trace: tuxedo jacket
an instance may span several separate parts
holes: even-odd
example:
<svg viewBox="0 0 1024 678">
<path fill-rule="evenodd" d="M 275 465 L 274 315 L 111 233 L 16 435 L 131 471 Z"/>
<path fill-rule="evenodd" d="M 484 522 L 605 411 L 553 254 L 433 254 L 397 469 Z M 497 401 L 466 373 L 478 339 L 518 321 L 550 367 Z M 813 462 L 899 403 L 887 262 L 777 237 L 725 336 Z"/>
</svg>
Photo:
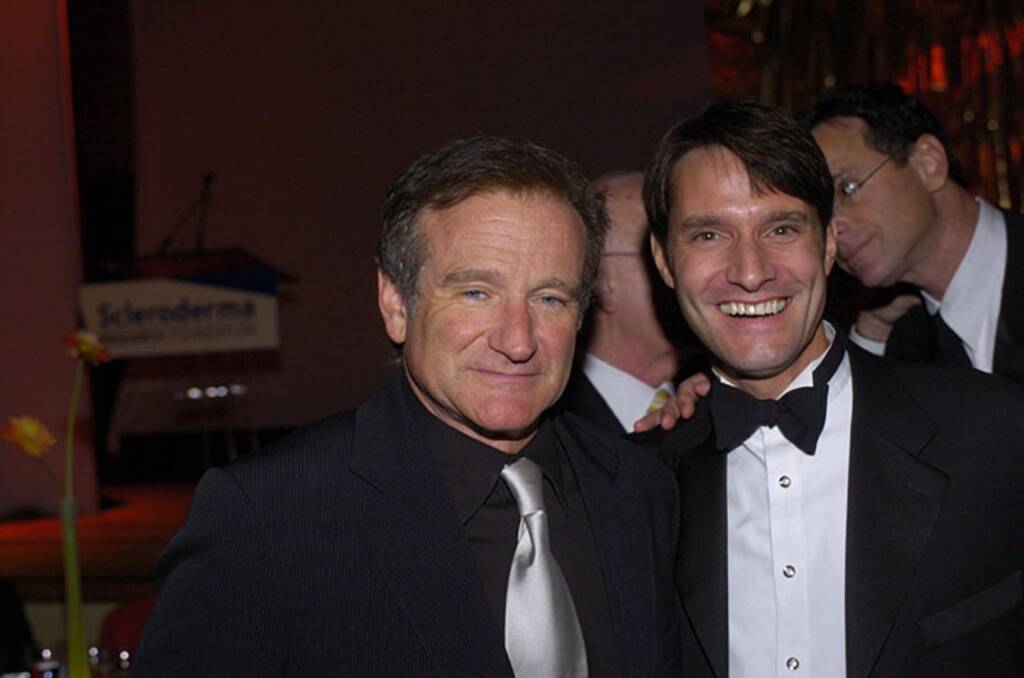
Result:
<svg viewBox="0 0 1024 678">
<path fill-rule="evenodd" d="M 1007 257 L 997 327 L 993 365 L 993 373 L 1024 385 L 1024 216 L 1019 212 L 1002 210 L 1006 223 L 1007 245 Z M 938 362 L 937 344 L 933 324 L 923 303 L 912 308 L 896 322 L 886 346 L 885 356 L 897 360 L 920 362 Z M 987 300 L 978 299 L 980 304 Z"/>
<path fill-rule="evenodd" d="M 1024 675 L 1024 607 L 1022 601 L 1024 558 L 1024 392 L 1011 384 L 973 370 L 890 363 L 850 345 L 853 391 L 846 546 L 845 619 L 848 678 L 1017 677 Z M 677 428 L 663 441 L 662 450 L 677 473 L 681 498 L 681 528 L 676 578 L 684 611 L 682 676 L 728 676 L 728 635 L 726 453 L 715 450 L 706 402 L 702 402 L 691 423 Z"/>
<path fill-rule="evenodd" d="M 355 412 L 338 415 L 296 432 L 266 451 L 208 472 L 198 485 L 187 522 L 162 555 L 156 569 L 162 594 L 145 630 L 132 676 L 360 676 L 512 677 L 498 624 L 479 578 L 467 538 L 439 472 L 411 425 L 398 378 Z M 679 607 L 672 583 L 672 562 L 678 527 L 678 496 L 672 476 L 653 452 L 599 433 L 574 416 L 556 417 L 552 425 L 578 481 L 599 557 L 623 665 L 608 672 L 625 676 L 677 675 Z"/>
</svg>

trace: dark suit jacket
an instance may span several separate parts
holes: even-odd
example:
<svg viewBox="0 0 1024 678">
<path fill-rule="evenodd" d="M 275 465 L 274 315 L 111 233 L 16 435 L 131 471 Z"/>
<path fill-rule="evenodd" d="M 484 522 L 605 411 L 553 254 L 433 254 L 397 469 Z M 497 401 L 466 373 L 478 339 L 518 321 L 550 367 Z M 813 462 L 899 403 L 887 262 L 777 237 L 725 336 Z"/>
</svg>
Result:
<svg viewBox="0 0 1024 678">
<path fill-rule="evenodd" d="M 409 425 L 398 378 L 355 412 L 338 415 L 301 430 L 264 452 L 207 473 L 198 486 L 188 521 L 163 554 L 156 570 L 162 594 L 144 635 L 132 676 L 473 676 L 513 676 L 502 639 L 456 511 L 430 456 Z M 677 673 L 679 616 L 671 569 L 678 522 L 677 492 L 670 473 L 651 452 L 598 433 L 578 419 L 568 416 L 554 420 L 555 432 L 566 451 L 588 511 L 624 665 L 612 668 L 612 674 L 645 676 Z"/>
<path fill-rule="evenodd" d="M 1006 223 L 1007 239 L 1007 257 L 997 329 L 993 367 L 993 373 L 1024 385 L 1024 214 L 1012 211 L 1003 211 Z M 918 362 L 937 362 L 936 340 L 932 322 L 923 304 L 912 308 L 897 321 L 886 345 L 886 357 L 900 360 Z M 984 303 L 988 300 L 978 299 L 979 303 Z"/>
<path fill-rule="evenodd" d="M 626 435 L 625 430 L 604 398 L 579 365 L 575 365 L 572 371 L 564 393 L 555 407 L 558 412 L 570 412 L 585 419 L 602 429 L 617 435 Z"/>
<path fill-rule="evenodd" d="M 1024 676 L 1024 606 L 1022 600 L 1024 561 L 1024 392 L 1003 381 L 972 370 L 889 363 L 850 346 L 854 396 L 850 459 L 846 554 L 846 651 L 849 678 L 1016 677 Z M 684 676 L 727 676 L 728 658 L 726 454 L 714 450 L 706 403 L 702 403 L 691 423 L 674 431 L 663 443 L 663 451 L 677 470 L 681 497 L 681 534 L 676 576 L 685 615 L 683 635 Z"/>
</svg>

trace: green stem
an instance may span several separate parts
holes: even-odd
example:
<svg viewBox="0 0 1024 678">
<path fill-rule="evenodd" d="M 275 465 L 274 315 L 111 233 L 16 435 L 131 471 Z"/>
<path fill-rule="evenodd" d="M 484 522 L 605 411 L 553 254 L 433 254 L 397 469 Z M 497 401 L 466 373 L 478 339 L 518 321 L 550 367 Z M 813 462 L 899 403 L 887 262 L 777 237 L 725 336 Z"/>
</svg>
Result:
<svg viewBox="0 0 1024 678">
<path fill-rule="evenodd" d="M 84 361 L 79 358 L 76 363 L 72 393 L 69 407 L 67 423 L 65 429 L 66 438 L 65 461 L 65 475 L 63 489 L 63 497 L 73 497 L 73 464 L 74 458 L 73 454 L 74 432 L 84 367 Z"/>
<path fill-rule="evenodd" d="M 78 359 L 76 363 L 73 388 L 69 408 L 66 432 L 65 472 L 61 505 L 62 540 L 64 565 L 67 660 L 67 678 L 89 678 L 89 669 L 82 623 L 82 605 L 81 574 L 78 556 L 77 525 L 73 477 L 74 445 L 74 432 L 85 361 Z"/>
<path fill-rule="evenodd" d="M 72 678 L 89 678 L 89 668 L 82 621 L 82 603 L 81 576 L 78 555 L 75 502 L 73 497 L 62 497 L 61 502 L 61 515 L 63 546 L 67 658 L 67 677 Z"/>
<path fill-rule="evenodd" d="M 48 475 L 59 491 L 62 491 L 63 485 L 61 481 L 56 475 L 50 466 L 40 457 L 36 457 L 36 459 Z"/>
</svg>

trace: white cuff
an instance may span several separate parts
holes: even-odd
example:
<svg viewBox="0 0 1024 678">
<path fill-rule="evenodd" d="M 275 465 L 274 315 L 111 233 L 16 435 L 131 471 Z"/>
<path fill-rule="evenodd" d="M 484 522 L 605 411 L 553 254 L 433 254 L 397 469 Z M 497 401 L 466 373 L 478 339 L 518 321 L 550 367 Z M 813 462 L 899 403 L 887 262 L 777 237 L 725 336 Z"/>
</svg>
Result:
<svg viewBox="0 0 1024 678">
<path fill-rule="evenodd" d="M 884 356 L 886 346 L 886 342 L 873 340 L 866 337 L 859 333 L 855 323 L 850 330 L 849 337 L 851 342 L 868 351 L 878 356 Z"/>
</svg>

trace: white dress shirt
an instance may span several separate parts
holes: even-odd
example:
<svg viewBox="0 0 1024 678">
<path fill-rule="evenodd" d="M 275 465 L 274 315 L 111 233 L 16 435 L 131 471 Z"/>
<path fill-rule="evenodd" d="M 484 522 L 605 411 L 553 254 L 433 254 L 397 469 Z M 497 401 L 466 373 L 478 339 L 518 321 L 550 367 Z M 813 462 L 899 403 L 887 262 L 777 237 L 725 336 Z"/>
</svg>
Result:
<svg viewBox="0 0 1024 678">
<path fill-rule="evenodd" d="M 921 291 L 929 314 L 940 313 L 943 319 L 962 341 L 966 352 L 975 368 L 988 373 L 993 371 L 994 350 L 1007 256 L 1006 224 L 1003 214 L 988 202 L 977 198 L 980 208 L 978 221 L 970 244 L 941 301 Z M 885 343 L 868 339 L 859 334 L 855 327 L 851 332 L 851 340 L 863 348 L 879 355 L 884 353 Z"/>
<path fill-rule="evenodd" d="M 674 385 L 670 382 L 665 382 L 658 387 L 652 387 L 636 377 L 613 366 L 587 352 L 582 363 L 582 370 L 609 406 L 616 418 L 627 432 L 634 432 L 634 422 L 646 415 L 655 394 L 659 388 L 664 388 L 671 394 L 675 393 Z"/>
<path fill-rule="evenodd" d="M 727 456 L 727 517 L 729 678 L 766 678 L 788 676 L 840 677 L 846 675 L 845 634 L 845 562 L 847 497 L 853 392 L 848 355 L 844 359 L 829 382 L 827 420 L 813 456 L 807 455 L 786 439 L 776 427 L 761 427 Z M 812 372 L 825 355 L 813 362 L 785 390 L 813 385 Z M 826 324 L 830 340 L 835 331 Z"/>
</svg>

